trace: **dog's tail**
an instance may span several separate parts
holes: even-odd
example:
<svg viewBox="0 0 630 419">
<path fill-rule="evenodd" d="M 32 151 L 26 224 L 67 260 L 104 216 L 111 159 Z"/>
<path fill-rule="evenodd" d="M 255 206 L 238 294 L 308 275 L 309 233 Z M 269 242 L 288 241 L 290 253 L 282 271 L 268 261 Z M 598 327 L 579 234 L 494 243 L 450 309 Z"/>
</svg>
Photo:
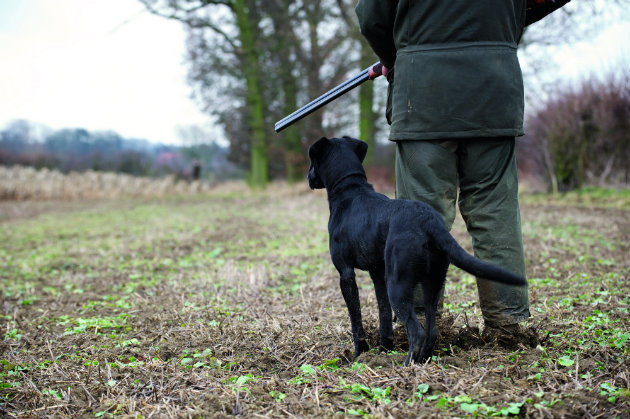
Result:
<svg viewBox="0 0 630 419">
<path fill-rule="evenodd" d="M 448 255 L 451 263 L 475 276 L 506 284 L 522 286 L 527 284 L 526 279 L 520 276 L 481 260 L 469 254 L 460 246 L 441 221 L 436 222 L 431 222 L 428 231 L 437 247 Z"/>
</svg>

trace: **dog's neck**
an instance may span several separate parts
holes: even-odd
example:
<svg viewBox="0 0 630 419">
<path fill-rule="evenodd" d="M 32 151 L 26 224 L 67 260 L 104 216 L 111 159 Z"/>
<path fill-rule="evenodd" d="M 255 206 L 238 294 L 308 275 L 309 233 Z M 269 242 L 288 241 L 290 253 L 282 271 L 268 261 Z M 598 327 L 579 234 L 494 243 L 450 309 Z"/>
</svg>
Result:
<svg viewBox="0 0 630 419">
<path fill-rule="evenodd" d="M 367 178 L 365 172 L 356 170 L 358 171 L 352 171 L 334 180 L 330 185 L 326 185 L 326 187 L 329 203 L 338 199 L 342 199 L 347 190 L 359 187 L 368 187 L 372 189 L 371 185 L 367 182 Z"/>
</svg>

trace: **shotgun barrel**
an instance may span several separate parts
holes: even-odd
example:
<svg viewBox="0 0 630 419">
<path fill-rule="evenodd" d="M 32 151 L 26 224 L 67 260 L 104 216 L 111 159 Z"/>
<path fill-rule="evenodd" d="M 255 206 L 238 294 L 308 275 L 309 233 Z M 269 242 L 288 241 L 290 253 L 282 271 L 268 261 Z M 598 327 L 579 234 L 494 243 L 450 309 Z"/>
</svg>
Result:
<svg viewBox="0 0 630 419">
<path fill-rule="evenodd" d="M 371 66 L 322 95 L 316 99 L 275 123 L 275 131 L 278 132 L 295 123 L 320 108 L 368 80 L 372 80 L 382 74 L 382 64 L 378 62 Z"/>
</svg>

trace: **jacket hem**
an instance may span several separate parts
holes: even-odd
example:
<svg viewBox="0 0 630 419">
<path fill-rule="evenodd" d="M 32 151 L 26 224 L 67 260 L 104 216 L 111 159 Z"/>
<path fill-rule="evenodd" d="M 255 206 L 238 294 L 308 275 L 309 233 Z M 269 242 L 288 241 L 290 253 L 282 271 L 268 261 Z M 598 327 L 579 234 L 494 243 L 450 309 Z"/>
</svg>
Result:
<svg viewBox="0 0 630 419">
<path fill-rule="evenodd" d="M 500 42 L 478 41 L 476 42 L 459 42 L 445 43 L 431 44 L 409 45 L 397 50 L 397 55 L 413 54 L 417 53 L 443 51 L 462 51 L 470 49 L 478 49 L 489 50 L 494 49 L 503 50 L 507 49 L 517 51 L 517 44 L 510 42 Z"/>
<path fill-rule="evenodd" d="M 484 129 L 482 130 L 456 131 L 432 132 L 415 132 L 411 131 L 397 132 L 390 132 L 389 141 L 424 140 L 451 139 L 458 139 L 486 137 L 519 137 L 524 135 L 524 131 L 521 129 Z"/>
</svg>

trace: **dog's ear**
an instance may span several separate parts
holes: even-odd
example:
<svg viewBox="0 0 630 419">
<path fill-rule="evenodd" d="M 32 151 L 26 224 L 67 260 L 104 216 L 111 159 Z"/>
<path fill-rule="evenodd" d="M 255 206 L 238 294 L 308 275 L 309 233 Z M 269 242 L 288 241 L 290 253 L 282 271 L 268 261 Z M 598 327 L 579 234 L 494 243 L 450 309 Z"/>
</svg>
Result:
<svg viewBox="0 0 630 419">
<path fill-rule="evenodd" d="M 355 153 L 359 158 L 362 163 L 366 156 L 368 150 L 368 146 L 366 142 L 348 136 L 344 136 L 344 138 L 351 147 Z"/>
<path fill-rule="evenodd" d="M 310 161 L 310 165 L 307 177 L 309 185 L 311 189 L 318 189 L 325 188 L 325 184 L 320 177 L 316 166 L 319 165 L 320 160 L 323 153 L 330 141 L 326 138 L 322 137 L 310 146 L 308 152 L 309 157 Z"/>
<path fill-rule="evenodd" d="M 309 158 L 313 163 L 313 160 L 320 156 L 325 148 L 328 144 L 330 140 L 329 139 L 325 137 L 321 137 L 320 139 L 315 142 L 310 146 L 308 152 Z"/>
</svg>

